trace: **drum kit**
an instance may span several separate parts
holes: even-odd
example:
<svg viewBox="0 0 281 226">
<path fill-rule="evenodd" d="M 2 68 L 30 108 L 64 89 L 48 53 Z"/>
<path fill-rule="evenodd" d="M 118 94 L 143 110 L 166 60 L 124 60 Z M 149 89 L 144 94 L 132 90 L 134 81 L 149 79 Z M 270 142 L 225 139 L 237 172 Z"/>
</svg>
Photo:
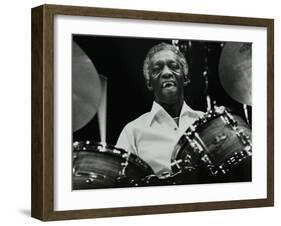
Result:
<svg viewBox="0 0 281 226">
<path fill-rule="evenodd" d="M 170 164 L 172 172 L 160 176 L 155 174 L 150 166 L 138 156 L 123 149 L 102 142 L 84 141 L 77 141 L 73 143 L 73 174 L 72 189 L 79 189 L 126 187 L 168 185 L 191 184 L 226 182 L 236 182 L 251 181 L 252 155 L 251 134 L 251 130 L 247 122 L 239 116 L 232 113 L 223 106 L 218 106 L 214 105 L 210 110 L 197 120 L 190 126 L 180 138 L 175 147 L 172 154 Z M 251 105 L 251 49 L 247 44 L 227 43 L 224 47 L 221 55 L 219 68 L 220 76 L 220 80 L 226 92 L 234 99 L 243 104 Z M 73 105 L 77 105 L 74 99 Z M 77 128 L 81 126 L 76 125 Z"/>
</svg>

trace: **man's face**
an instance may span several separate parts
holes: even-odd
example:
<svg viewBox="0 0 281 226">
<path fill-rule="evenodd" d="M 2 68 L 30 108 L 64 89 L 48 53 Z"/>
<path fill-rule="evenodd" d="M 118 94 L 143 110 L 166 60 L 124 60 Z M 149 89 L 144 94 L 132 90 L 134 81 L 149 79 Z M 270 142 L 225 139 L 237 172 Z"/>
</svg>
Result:
<svg viewBox="0 0 281 226">
<path fill-rule="evenodd" d="M 178 102 L 179 100 L 183 100 L 184 96 L 184 91 L 183 87 L 188 84 L 187 78 L 183 71 L 183 67 L 180 63 L 176 54 L 170 50 L 163 50 L 158 52 L 151 58 L 151 62 L 149 66 L 149 74 L 150 80 L 146 82 L 148 89 L 154 92 L 155 101 L 159 103 L 172 104 Z"/>
</svg>

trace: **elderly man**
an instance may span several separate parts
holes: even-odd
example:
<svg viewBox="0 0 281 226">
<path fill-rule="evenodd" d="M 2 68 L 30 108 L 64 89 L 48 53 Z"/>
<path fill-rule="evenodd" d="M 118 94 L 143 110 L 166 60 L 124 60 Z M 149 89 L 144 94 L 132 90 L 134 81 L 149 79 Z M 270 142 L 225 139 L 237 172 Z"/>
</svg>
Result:
<svg viewBox="0 0 281 226">
<path fill-rule="evenodd" d="M 190 125 L 204 113 L 192 109 L 184 102 L 184 88 L 189 83 L 188 70 L 188 66 L 186 60 L 183 55 L 175 46 L 164 43 L 160 43 L 150 49 L 144 62 L 143 71 L 145 77 L 147 89 L 154 93 L 154 101 L 150 112 L 145 113 L 138 118 L 126 125 L 122 131 L 117 142 L 117 146 L 135 154 L 148 163 L 153 169 L 155 174 L 159 176 L 171 172 L 170 162 L 172 153 L 176 144 L 181 136 Z"/>
</svg>

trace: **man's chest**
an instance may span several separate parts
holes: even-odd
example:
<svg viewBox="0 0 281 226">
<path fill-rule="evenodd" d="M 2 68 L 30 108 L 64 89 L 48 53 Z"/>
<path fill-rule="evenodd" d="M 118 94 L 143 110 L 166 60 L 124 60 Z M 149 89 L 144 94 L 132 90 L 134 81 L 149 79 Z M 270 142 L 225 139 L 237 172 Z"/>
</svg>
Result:
<svg viewBox="0 0 281 226">
<path fill-rule="evenodd" d="M 182 131 L 177 127 L 173 128 L 168 126 L 161 126 L 161 129 L 155 126 L 146 129 L 138 133 L 136 130 L 136 139 L 135 141 L 137 145 L 137 152 L 139 156 L 145 161 L 152 166 L 155 171 L 159 169 L 163 169 L 163 167 L 170 169 L 170 163 L 172 154 L 175 146 L 182 135 L 184 131 Z"/>
</svg>

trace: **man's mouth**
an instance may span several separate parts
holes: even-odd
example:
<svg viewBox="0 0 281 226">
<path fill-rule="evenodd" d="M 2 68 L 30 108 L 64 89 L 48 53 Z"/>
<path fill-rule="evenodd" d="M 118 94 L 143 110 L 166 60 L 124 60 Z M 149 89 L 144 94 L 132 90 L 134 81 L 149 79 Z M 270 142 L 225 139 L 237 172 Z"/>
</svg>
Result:
<svg viewBox="0 0 281 226">
<path fill-rule="evenodd" d="M 165 81 L 167 82 L 163 82 L 161 86 L 161 88 L 165 88 L 176 87 L 176 83 L 173 81 Z"/>
</svg>

